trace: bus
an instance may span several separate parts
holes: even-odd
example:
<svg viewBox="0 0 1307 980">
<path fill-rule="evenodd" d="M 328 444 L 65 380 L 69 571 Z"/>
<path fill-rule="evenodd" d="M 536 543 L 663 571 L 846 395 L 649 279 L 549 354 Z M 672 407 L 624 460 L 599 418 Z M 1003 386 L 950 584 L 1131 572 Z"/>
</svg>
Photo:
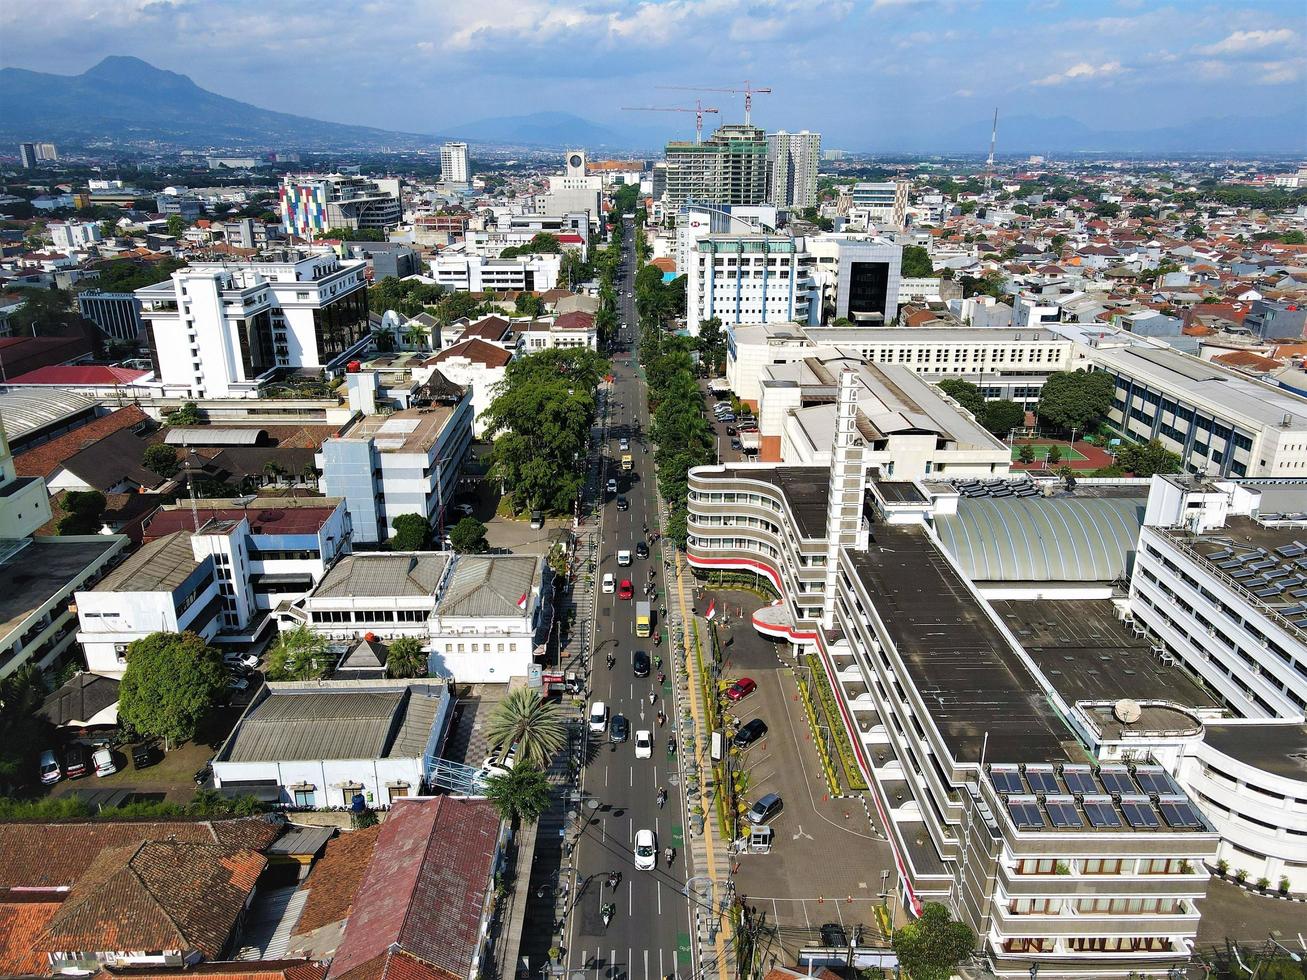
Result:
<svg viewBox="0 0 1307 980">
<path fill-rule="evenodd" d="M 636 603 L 635 635 L 638 637 L 649 637 L 651 633 L 652 622 L 651 617 L 651 602 L 641 601 Z"/>
</svg>

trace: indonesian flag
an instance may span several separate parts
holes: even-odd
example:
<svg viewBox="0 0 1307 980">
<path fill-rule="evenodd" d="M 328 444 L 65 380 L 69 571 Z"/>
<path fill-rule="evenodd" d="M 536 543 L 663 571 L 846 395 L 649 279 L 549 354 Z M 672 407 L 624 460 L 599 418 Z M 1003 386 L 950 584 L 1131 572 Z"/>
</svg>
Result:
<svg viewBox="0 0 1307 980">
<path fill-rule="evenodd" d="M 710 603 L 705 614 L 705 620 L 712 620 L 716 613 L 716 609 L 715 598 Z"/>
<path fill-rule="evenodd" d="M 517 607 L 521 610 L 525 610 L 527 605 L 528 597 L 528 593 L 524 592 L 517 603 Z"/>
</svg>

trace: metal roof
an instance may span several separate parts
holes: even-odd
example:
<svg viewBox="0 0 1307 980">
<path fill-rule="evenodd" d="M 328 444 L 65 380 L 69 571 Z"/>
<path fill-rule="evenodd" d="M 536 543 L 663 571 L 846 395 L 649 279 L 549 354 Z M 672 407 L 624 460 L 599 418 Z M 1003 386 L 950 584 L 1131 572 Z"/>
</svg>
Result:
<svg viewBox="0 0 1307 980">
<path fill-rule="evenodd" d="M 99 400 L 72 392 L 43 388 L 39 389 L 11 389 L 0 392 L 0 417 L 3 417 L 5 430 L 11 442 L 17 442 L 28 433 L 56 423 L 69 416 L 92 409 L 99 404 Z"/>
<path fill-rule="evenodd" d="M 434 594 L 449 559 L 444 554 L 415 552 L 390 554 L 355 554 L 342 557 L 325 576 L 314 594 L 315 598 L 384 597 L 399 596 L 430 596 Z"/>
<path fill-rule="evenodd" d="M 322 827 L 291 824 L 283 835 L 267 849 L 266 853 L 286 855 L 315 854 L 335 835 L 335 828 L 328 826 Z"/>
<path fill-rule="evenodd" d="M 144 545 L 106 576 L 95 588 L 95 592 L 143 592 L 174 591 L 199 567 L 201 560 L 196 558 L 191 543 L 192 532 L 180 530 Z"/>
<path fill-rule="evenodd" d="M 261 428 L 202 427 L 172 427 L 167 430 L 165 437 L 165 444 L 177 446 L 256 446 L 266 438 L 266 431 Z"/>
<path fill-rule="evenodd" d="M 935 526 L 942 542 L 973 581 L 1015 581 L 1106 582 L 1123 578 L 1129 570 L 1143 520 L 1144 502 L 1136 498 L 1082 498 L 1062 497 L 980 497 L 959 499 L 957 514 L 936 517 Z"/>
<path fill-rule="evenodd" d="M 530 595 L 537 581 L 539 559 L 533 556 L 460 556 L 456 561 L 448 582 L 437 604 L 436 613 L 441 616 L 489 617 L 494 616 L 520 616 L 524 611 L 517 605 L 524 594 Z"/>
</svg>

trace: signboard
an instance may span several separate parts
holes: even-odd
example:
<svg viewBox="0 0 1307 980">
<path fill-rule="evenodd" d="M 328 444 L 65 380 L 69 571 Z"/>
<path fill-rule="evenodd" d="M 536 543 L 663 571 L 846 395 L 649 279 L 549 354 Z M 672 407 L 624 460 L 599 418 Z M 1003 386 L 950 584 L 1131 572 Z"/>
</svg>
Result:
<svg viewBox="0 0 1307 980">
<path fill-rule="evenodd" d="M 529 688 L 542 688 L 543 680 L 542 676 L 543 672 L 541 666 L 537 664 L 532 664 L 528 666 L 528 674 L 527 683 Z"/>
<path fill-rule="evenodd" d="M 542 672 L 542 682 L 550 684 L 561 684 L 564 680 L 563 672 L 551 671 L 549 672 Z"/>
<path fill-rule="evenodd" d="M 711 734 L 710 755 L 711 760 L 715 762 L 723 760 L 724 754 L 724 737 L 722 732 L 714 730 Z"/>
</svg>

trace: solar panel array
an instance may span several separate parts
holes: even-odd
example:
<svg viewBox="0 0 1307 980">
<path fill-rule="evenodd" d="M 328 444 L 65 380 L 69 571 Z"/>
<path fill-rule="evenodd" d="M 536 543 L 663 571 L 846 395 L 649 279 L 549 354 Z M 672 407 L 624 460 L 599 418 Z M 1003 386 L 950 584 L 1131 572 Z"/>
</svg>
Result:
<svg viewBox="0 0 1307 980">
<path fill-rule="evenodd" d="M 1086 764 L 991 764 L 987 773 L 997 793 L 1003 797 L 1012 821 L 1019 830 L 1133 829 L 1138 830 L 1206 830 L 1206 822 L 1165 768 L 1155 764 L 1107 763 L 1096 767 Z"/>
<path fill-rule="evenodd" d="M 1307 629 L 1307 544 L 1296 540 L 1271 551 L 1263 547 L 1238 546 L 1231 543 L 1213 548 L 1204 546 L 1218 543 L 1214 541 L 1200 543 L 1199 552 L 1238 585 L 1265 603 L 1274 607 L 1297 627 Z M 1284 518 L 1284 515 L 1260 515 L 1263 521 L 1275 518 Z"/>
<path fill-rule="evenodd" d="M 1024 497 L 1035 496 L 1040 493 L 1038 488 L 1029 478 L 1019 478 L 1015 479 L 992 479 L 988 480 L 964 479 L 954 481 L 954 485 L 962 496 L 971 498 L 980 497 Z"/>
</svg>

